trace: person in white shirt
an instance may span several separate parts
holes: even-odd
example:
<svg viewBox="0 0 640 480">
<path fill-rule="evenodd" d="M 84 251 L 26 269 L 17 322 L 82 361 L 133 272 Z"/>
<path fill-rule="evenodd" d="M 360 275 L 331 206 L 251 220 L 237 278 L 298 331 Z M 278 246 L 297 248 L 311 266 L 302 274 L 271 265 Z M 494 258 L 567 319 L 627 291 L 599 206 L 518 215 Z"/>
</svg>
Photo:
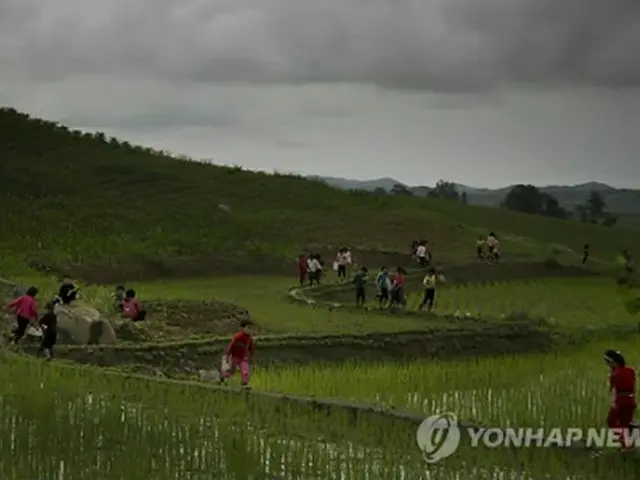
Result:
<svg viewBox="0 0 640 480">
<path fill-rule="evenodd" d="M 336 267 L 338 278 L 345 280 L 347 276 L 347 267 L 349 263 L 349 259 L 347 255 L 348 249 L 344 247 L 339 250 L 335 260 L 337 268 Z"/>
<path fill-rule="evenodd" d="M 310 255 L 308 261 L 308 275 L 309 285 L 318 284 L 320 283 L 320 279 L 322 272 L 322 266 L 319 260 L 317 255 Z"/>
<path fill-rule="evenodd" d="M 421 268 L 425 268 L 426 267 L 428 263 L 427 256 L 427 251 L 426 242 L 422 241 L 423 242 L 420 242 L 416 250 L 416 254 L 418 262 Z"/>
</svg>

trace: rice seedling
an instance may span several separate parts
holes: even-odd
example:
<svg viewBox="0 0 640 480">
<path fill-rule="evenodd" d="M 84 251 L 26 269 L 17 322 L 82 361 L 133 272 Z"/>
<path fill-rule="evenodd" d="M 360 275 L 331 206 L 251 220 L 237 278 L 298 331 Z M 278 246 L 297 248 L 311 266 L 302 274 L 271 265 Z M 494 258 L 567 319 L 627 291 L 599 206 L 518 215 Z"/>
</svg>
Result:
<svg viewBox="0 0 640 480">
<path fill-rule="evenodd" d="M 602 353 L 612 344 L 602 342 L 575 349 L 569 349 L 547 354 L 537 354 L 444 361 L 370 364 L 319 365 L 261 369 L 255 378 L 256 388 L 285 392 L 313 394 L 319 396 L 363 401 L 415 411 L 430 415 L 449 411 L 472 423 L 487 426 L 573 427 L 580 428 L 604 426 L 609 403 L 606 380 L 607 370 L 602 361 Z M 636 366 L 640 361 L 635 354 L 640 343 L 637 339 L 615 343 L 615 347 L 627 353 L 629 361 Z"/>
<path fill-rule="evenodd" d="M 519 316 L 525 316 L 529 318 L 543 318 L 553 324 L 557 323 L 560 327 L 598 328 L 612 325 L 631 324 L 634 320 L 625 307 L 624 297 L 611 279 L 598 277 L 589 278 L 535 279 L 496 282 L 476 284 L 456 284 L 439 288 L 434 313 L 451 316 L 484 318 L 488 320 L 510 319 Z M 421 285 L 417 280 L 409 283 L 407 311 L 413 312 L 417 311 L 422 297 Z M 353 303 L 352 295 L 341 293 L 341 298 Z"/>
<path fill-rule="evenodd" d="M 268 479 L 272 478 L 305 479 L 451 479 L 591 478 L 594 472 L 604 479 L 613 478 L 610 466 L 582 455 L 573 460 L 568 452 L 534 449 L 510 450 L 463 447 L 449 461 L 428 467 L 415 443 L 415 425 L 375 414 L 355 414 L 340 410 L 324 411 L 288 402 L 277 402 L 264 398 L 210 390 L 198 385 L 144 380 L 66 365 L 44 365 L 32 360 L 11 358 L 0 364 L 0 380 L 4 384 L 0 400 L 0 474 L 4 478 L 52 478 L 67 480 L 94 478 L 153 479 Z M 618 462 L 615 471 L 619 475 L 627 466 Z"/>
</svg>

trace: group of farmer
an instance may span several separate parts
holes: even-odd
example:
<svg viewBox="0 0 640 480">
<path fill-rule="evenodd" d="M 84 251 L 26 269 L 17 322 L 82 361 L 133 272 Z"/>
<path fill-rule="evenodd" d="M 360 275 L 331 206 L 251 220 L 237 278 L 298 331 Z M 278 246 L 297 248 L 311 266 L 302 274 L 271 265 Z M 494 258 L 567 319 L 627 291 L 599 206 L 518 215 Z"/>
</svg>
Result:
<svg viewBox="0 0 640 480">
<path fill-rule="evenodd" d="M 393 310 L 406 307 L 406 297 L 405 293 L 406 275 L 406 271 L 401 267 L 397 267 L 394 273 L 390 273 L 386 267 L 381 267 L 374 280 L 376 291 L 377 304 L 380 309 L 388 308 Z M 430 312 L 433 308 L 435 304 L 437 286 L 445 281 L 444 275 L 431 266 L 427 271 L 422 281 L 423 287 L 423 297 L 418 308 L 421 311 L 425 309 Z M 354 276 L 352 282 L 355 286 L 356 304 L 359 307 L 364 306 L 366 299 L 366 287 L 369 281 L 368 269 L 361 266 Z"/>
<path fill-rule="evenodd" d="M 44 315 L 39 316 L 36 298 L 39 292 L 36 286 L 29 287 L 25 293 L 9 303 L 8 307 L 16 316 L 16 325 L 12 332 L 10 344 L 15 346 L 26 334 L 30 327 L 42 333 L 42 339 L 39 352 L 49 359 L 53 358 L 53 349 L 57 341 L 57 318 L 54 307 L 59 304 L 64 305 L 70 305 L 78 299 L 78 289 L 69 276 L 64 276 L 57 295 L 53 300 L 46 303 Z"/>
<path fill-rule="evenodd" d="M 377 273 L 374 280 L 377 304 L 380 309 L 386 308 L 393 309 L 406 307 L 406 296 L 405 292 L 406 276 L 406 271 L 403 267 L 399 266 L 390 272 L 384 265 Z M 333 269 L 336 273 L 338 280 L 346 281 L 349 276 L 355 288 L 356 305 L 360 307 L 365 305 L 367 299 L 366 288 L 371 279 L 367 267 L 360 265 L 353 273 L 354 259 L 349 247 L 343 247 L 338 250 L 333 265 Z M 311 286 L 319 284 L 326 271 L 324 262 L 319 254 L 311 254 L 307 256 L 301 254 L 298 260 L 298 278 L 300 286 Z M 424 295 L 419 308 L 431 311 L 435 303 L 437 285 L 444 281 L 444 276 L 434 268 L 429 268 L 423 280 Z M 429 267 L 433 259 L 427 240 L 415 240 L 410 245 L 412 258 L 419 266 L 425 269 Z"/>
<path fill-rule="evenodd" d="M 53 348 L 57 342 L 58 320 L 56 313 L 56 305 L 70 306 L 78 299 L 79 289 L 69 276 L 64 276 L 57 295 L 50 301 L 46 303 L 44 315 L 40 316 L 38 309 L 36 298 L 39 292 L 38 288 L 34 286 L 28 288 L 25 293 L 9 303 L 6 307 L 16 315 L 16 325 L 11 334 L 10 345 L 16 345 L 27 333 L 29 328 L 33 328 L 36 332 L 40 332 L 42 339 L 39 352 L 49 359 L 53 358 Z M 134 321 L 144 320 L 146 312 L 136 297 L 135 291 L 131 289 L 125 291 L 124 286 L 118 286 L 114 294 L 115 307 L 124 317 Z"/>
<path fill-rule="evenodd" d="M 320 254 L 300 255 L 298 259 L 298 278 L 300 286 L 309 285 L 309 286 L 318 285 L 326 274 L 326 265 Z M 343 247 L 339 249 L 333 264 L 333 269 L 336 273 L 339 280 L 346 280 L 348 276 L 349 270 L 353 264 L 353 260 L 351 252 L 348 247 Z"/>
</svg>

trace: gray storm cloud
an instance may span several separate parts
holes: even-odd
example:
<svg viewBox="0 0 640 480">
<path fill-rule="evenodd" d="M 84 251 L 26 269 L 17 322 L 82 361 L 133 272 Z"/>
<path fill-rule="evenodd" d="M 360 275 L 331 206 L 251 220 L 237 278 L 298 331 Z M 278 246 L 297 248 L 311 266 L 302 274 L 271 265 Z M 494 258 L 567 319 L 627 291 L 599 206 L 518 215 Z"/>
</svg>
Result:
<svg viewBox="0 0 640 480">
<path fill-rule="evenodd" d="M 59 80 L 68 75 L 104 73 L 158 78 L 170 81 L 272 83 L 359 82 L 394 88 L 410 88 L 440 91 L 481 91 L 509 82 L 552 84 L 571 82 L 616 87 L 640 85 L 640 0 L 209 0 L 186 0 L 181 2 L 164 0 L 67 0 L 61 3 L 36 0 L 0 0 L 0 69 L 14 77 L 35 80 Z"/>
</svg>

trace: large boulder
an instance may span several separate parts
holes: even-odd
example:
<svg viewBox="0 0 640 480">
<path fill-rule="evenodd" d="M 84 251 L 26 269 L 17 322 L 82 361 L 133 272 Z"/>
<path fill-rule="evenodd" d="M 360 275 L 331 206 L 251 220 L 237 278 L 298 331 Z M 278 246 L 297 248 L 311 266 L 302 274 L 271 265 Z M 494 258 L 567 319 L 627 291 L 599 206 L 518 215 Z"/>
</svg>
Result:
<svg viewBox="0 0 640 480">
<path fill-rule="evenodd" d="M 54 310 L 58 320 L 58 330 L 60 338 L 60 343 L 68 343 L 82 345 L 105 344 L 116 344 L 116 334 L 110 322 L 105 318 L 95 309 L 87 305 L 77 301 L 69 305 L 56 305 Z"/>
</svg>

